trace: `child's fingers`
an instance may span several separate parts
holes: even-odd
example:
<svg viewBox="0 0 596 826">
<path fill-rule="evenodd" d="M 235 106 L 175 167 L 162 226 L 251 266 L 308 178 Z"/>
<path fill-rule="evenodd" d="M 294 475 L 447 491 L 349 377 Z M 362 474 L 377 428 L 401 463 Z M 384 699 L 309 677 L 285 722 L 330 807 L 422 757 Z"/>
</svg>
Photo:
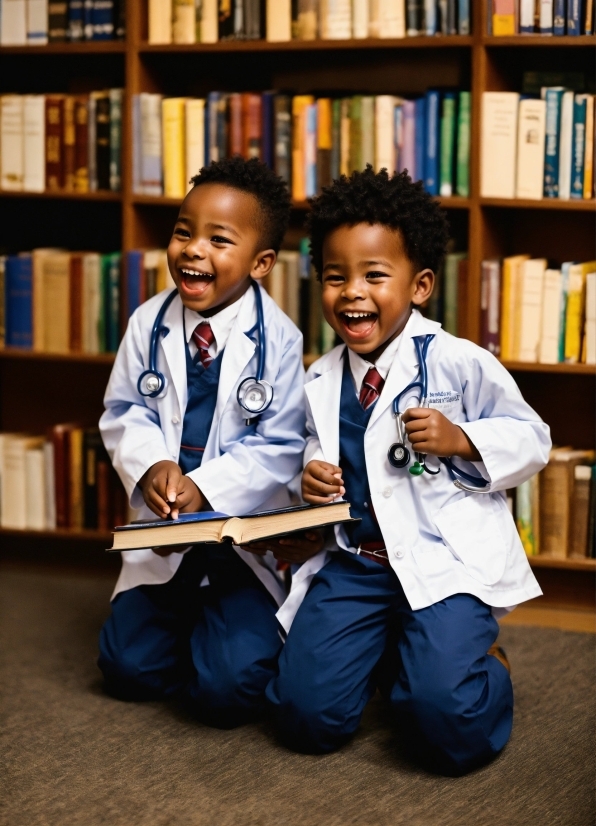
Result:
<svg viewBox="0 0 596 826">
<path fill-rule="evenodd" d="M 406 433 L 410 434 L 415 432 L 424 431 L 428 429 L 429 425 L 428 419 L 413 419 L 405 424 Z"/>
<path fill-rule="evenodd" d="M 155 513 L 160 516 L 168 515 L 170 511 L 170 506 L 159 494 L 154 488 L 149 488 L 145 494 L 145 501 L 149 508 Z"/>
<path fill-rule="evenodd" d="M 303 494 L 305 501 L 310 504 L 326 504 L 332 501 L 340 496 L 340 494 L 337 494 L 329 496 L 321 496 L 309 493 L 306 490 Z"/>
<path fill-rule="evenodd" d="M 175 503 L 178 493 L 182 476 L 181 469 L 177 466 L 172 465 L 172 467 L 168 468 L 166 487 L 166 498 L 169 503 Z"/>
<path fill-rule="evenodd" d="M 431 413 L 431 408 L 408 408 L 402 415 L 402 421 L 406 423 L 416 419 L 425 419 L 429 417 Z"/>
<path fill-rule="evenodd" d="M 337 480 L 333 480 L 333 483 L 329 484 L 312 477 L 310 479 L 306 479 L 305 482 L 304 487 L 307 491 L 316 495 L 328 496 L 335 495 L 343 495 L 345 492 L 345 488 L 341 485 L 337 483 Z"/>
</svg>

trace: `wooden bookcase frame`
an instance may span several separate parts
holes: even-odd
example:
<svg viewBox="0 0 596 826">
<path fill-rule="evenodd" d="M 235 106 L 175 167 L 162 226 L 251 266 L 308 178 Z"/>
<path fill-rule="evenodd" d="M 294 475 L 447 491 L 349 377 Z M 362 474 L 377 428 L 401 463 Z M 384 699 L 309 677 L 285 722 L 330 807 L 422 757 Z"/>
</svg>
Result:
<svg viewBox="0 0 596 826">
<path fill-rule="evenodd" d="M 121 193 L 0 193 L 3 215 L 18 216 L 0 229 L 0 246 L 15 245 L 16 220 L 25 222 L 21 250 L 51 243 L 40 231 L 49 215 L 69 213 L 54 243 L 77 249 L 81 221 L 90 226 L 84 236 L 98 235 L 92 248 L 129 250 L 137 247 L 166 245 L 178 204 L 177 200 L 136 195 L 132 190 L 132 134 L 131 95 L 144 91 L 198 95 L 217 87 L 228 90 L 286 88 L 296 92 L 358 90 L 374 93 L 421 93 L 430 85 L 456 85 L 472 90 L 472 120 L 470 198 L 443 198 L 461 249 L 468 248 L 469 270 L 465 310 L 465 336 L 478 342 L 480 330 L 480 264 L 485 257 L 523 252 L 560 259 L 594 257 L 594 201 L 508 200 L 480 197 L 480 116 L 482 91 L 521 90 L 521 73 L 528 69 L 581 69 L 590 77 L 596 37 L 490 36 L 485 34 L 486 0 L 473 0 L 473 34 L 469 36 L 421 37 L 398 40 L 302 41 L 283 43 L 227 41 L 211 45 L 148 45 L 147 40 L 147 0 L 127 2 L 127 33 L 125 41 L 0 48 L 0 92 L 80 91 L 119 84 L 125 88 Z M 42 431 L 53 422 L 75 420 L 88 425 L 96 423 L 113 356 L 51 355 L 5 349 L 0 351 L 0 430 Z M 595 366 L 506 363 L 528 400 L 552 427 L 554 442 L 594 448 Z M 593 605 L 596 560 L 556 560 L 540 557 L 530 560 L 551 604 Z M 83 531 L 40 532 L 3 530 L 0 535 L 3 547 L 31 546 L 70 539 L 98 546 L 108 539 L 103 533 Z M 298 233 L 307 204 L 294 203 L 292 233 Z M 94 77 L 83 88 L 77 79 L 88 73 Z M 100 65 L 108 67 L 107 80 L 97 76 Z"/>
</svg>

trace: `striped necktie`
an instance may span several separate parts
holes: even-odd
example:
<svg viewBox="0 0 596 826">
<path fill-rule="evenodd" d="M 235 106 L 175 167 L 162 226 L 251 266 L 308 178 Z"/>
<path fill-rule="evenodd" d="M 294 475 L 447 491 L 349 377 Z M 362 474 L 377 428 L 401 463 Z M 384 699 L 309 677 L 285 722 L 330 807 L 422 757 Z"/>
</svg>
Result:
<svg viewBox="0 0 596 826">
<path fill-rule="evenodd" d="M 199 357 L 202 365 L 206 370 L 214 359 L 208 352 L 210 346 L 215 340 L 213 332 L 208 321 L 203 321 L 197 325 L 192 334 L 192 338 L 198 350 Z"/>
<path fill-rule="evenodd" d="M 361 405 L 365 411 L 378 400 L 384 384 L 384 380 L 373 365 L 367 372 L 363 380 L 360 392 L 359 399 Z"/>
</svg>

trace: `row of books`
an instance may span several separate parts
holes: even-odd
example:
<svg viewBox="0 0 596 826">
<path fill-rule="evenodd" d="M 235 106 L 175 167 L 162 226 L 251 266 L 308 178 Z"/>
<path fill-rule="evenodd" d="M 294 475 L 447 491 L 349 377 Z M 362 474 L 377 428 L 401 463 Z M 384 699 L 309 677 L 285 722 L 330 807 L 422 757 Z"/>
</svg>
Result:
<svg viewBox="0 0 596 826">
<path fill-rule="evenodd" d="M 224 3 L 214 0 L 202 0 L 201 4 L 192 0 L 149 0 L 149 44 L 170 44 L 214 43 L 223 40 L 237 39 L 242 40 L 265 39 L 271 42 L 323 39 L 334 40 L 377 38 L 402 38 L 408 36 L 470 34 L 470 0 L 266 0 L 230 0 Z"/>
<path fill-rule="evenodd" d="M 0 346 L 15 347 L 41 352 L 93 354 L 116 351 L 120 340 L 120 301 L 121 253 L 73 252 L 43 248 L 29 252 L 0 257 Z"/>
<path fill-rule="evenodd" d="M 427 190 L 434 195 L 467 197 L 469 193 L 470 119 L 470 93 L 466 92 L 429 90 L 425 96 L 412 100 L 390 95 L 316 99 L 311 95 L 290 96 L 273 92 L 241 93 L 211 92 L 207 99 L 165 98 L 158 94 L 143 93 L 133 97 L 133 189 L 139 194 L 182 198 L 188 190 L 188 181 L 204 164 L 228 156 L 257 157 L 267 163 L 290 184 L 293 199 L 298 202 L 313 196 L 335 178 L 370 164 L 376 169 L 386 168 L 391 171 L 407 169 L 414 180 L 422 179 Z"/>
<path fill-rule="evenodd" d="M 528 255 L 517 255 L 502 259 L 491 259 L 482 262 L 481 289 L 481 344 L 503 360 L 553 364 L 562 362 L 596 364 L 596 261 L 580 263 L 565 261 L 559 269 L 549 268 L 547 259 L 533 259 Z"/>
<path fill-rule="evenodd" d="M 496 36 L 539 34 L 547 36 L 560 36 L 567 35 L 574 36 L 594 34 L 594 0 L 487 0 L 488 22 L 488 34 Z"/>
<path fill-rule="evenodd" d="M 527 554 L 531 556 L 538 554 L 553 558 L 594 558 L 596 554 L 595 541 L 596 475 L 595 454 L 593 450 L 575 450 L 569 447 L 558 447 L 551 451 L 548 464 L 541 472 L 514 490 L 511 504 L 514 509 L 519 534 Z"/>
<path fill-rule="evenodd" d="M 100 190 L 120 191 L 121 185 L 122 110 L 123 89 L 109 89 L 88 94 L 72 95 L 63 94 L 29 95 L 8 94 L 0 96 L 0 190 L 39 192 L 47 191 L 86 192 Z"/>
<path fill-rule="evenodd" d="M 482 99 L 482 123 L 481 196 L 488 197 L 539 199 L 544 198 L 575 199 L 590 199 L 595 196 L 594 183 L 594 116 L 595 96 L 591 94 L 576 94 L 562 86 L 541 88 L 541 98 L 521 97 L 517 92 L 484 92 Z"/>
<path fill-rule="evenodd" d="M 30 45 L 44 45 L 48 43 L 69 41 L 73 42 L 121 39 L 125 37 L 125 17 L 124 0 L 0 0 L 0 45 L 5 46 Z"/>
<path fill-rule="evenodd" d="M 73 423 L 52 426 L 44 436 L 12 433 L 0 433 L 0 527 L 14 529 L 49 530 L 60 528 L 99 530 L 110 531 L 114 525 L 128 522 L 128 507 L 125 492 L 110 462 L 97 428 L 83 428 Z"/>
</svg>

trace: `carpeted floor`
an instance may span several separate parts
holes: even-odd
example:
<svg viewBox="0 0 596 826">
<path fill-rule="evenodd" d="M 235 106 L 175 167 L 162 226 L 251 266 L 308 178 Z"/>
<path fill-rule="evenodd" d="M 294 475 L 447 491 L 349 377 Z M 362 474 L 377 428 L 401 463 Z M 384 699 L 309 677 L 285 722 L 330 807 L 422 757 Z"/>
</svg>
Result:
<svg viewBox="0 0 596 826">
<path fill-rule="evenodd" d="M 459 780 L 430 776 L 405 760 L 393 743 L 382 702 L 372 700 L 355 741 L 338 753 L 322 757 L 295 755 L 276 743 L 266 722 L 227 732 L 209 729 L 188 719 L 170 704 L 123 704 L 103 695 L 95 663 L 97 634 L 107 611 L 112 582 L 104 576 L 74 575 L 4 567 L 0 573 L 1 633 L 2 735 L 0 777 L 0 822 L 12 826 L 283 826 L 569 826 L 592 826 L 596 821 L 593 793 L 594 761 L 594 636 L 547 629 L 507 627 L 500 634 L 513 665 L 516 696 L 516 714 L 512 741 L 492 765 Z"/>
</svg>

